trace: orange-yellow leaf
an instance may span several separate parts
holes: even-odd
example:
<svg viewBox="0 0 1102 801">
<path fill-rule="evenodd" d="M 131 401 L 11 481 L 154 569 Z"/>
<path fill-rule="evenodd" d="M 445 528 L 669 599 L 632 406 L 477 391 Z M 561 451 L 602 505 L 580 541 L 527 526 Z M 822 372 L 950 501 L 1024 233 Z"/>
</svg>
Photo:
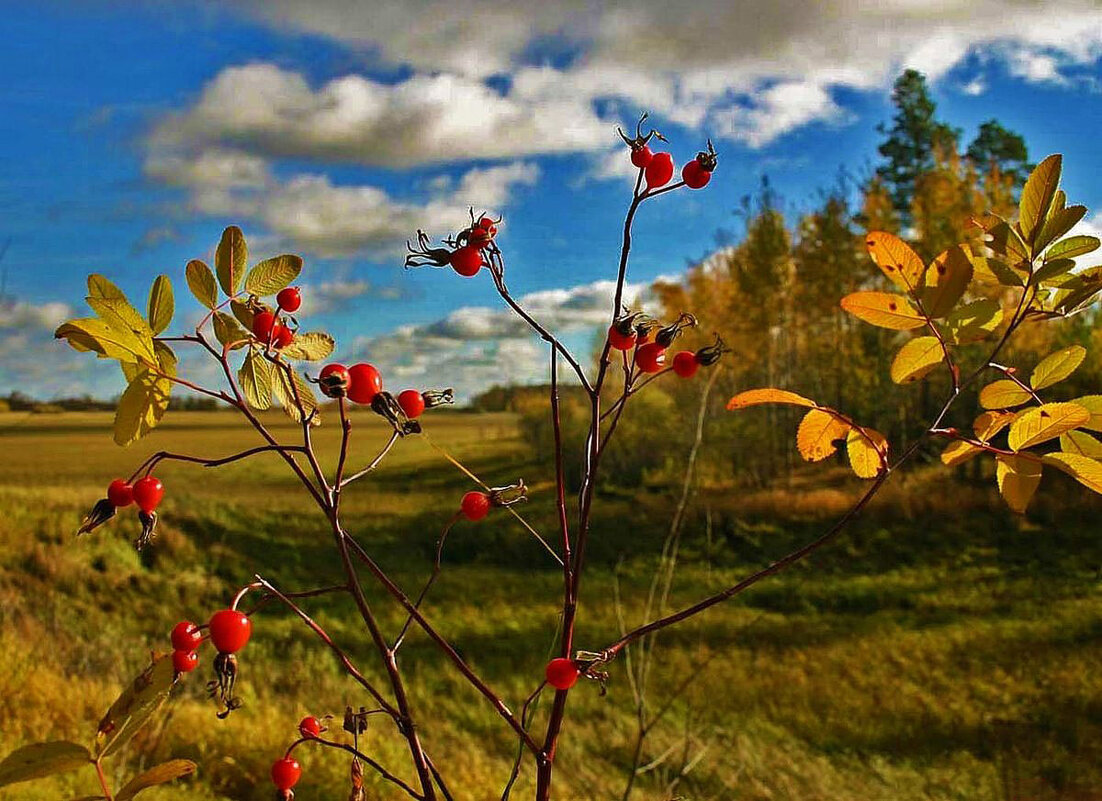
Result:
<svg viewBox="0 0 1102 801">
<path fill-rule="evenodd" d="M 802 420 L 797 430 L 797 447 L 802 457 L 809 462 L 816 462 L 827 458 L 837 451 L 836 441 L 845 438 L 851 426 L 827 411 L 820 409 L 811 409 Z"/>
<path fill-rule="evenodd" d="M 997 480 L 1000 493 L 1012 510 L 1020 514 L 1024 513 L 1040 481 L 1043 467 L 1039 461 L 1021 456 L 1010 456 L 997 454 Z"/>
<path fill-rule="evenodd" d="M 1028 391 L 1010 379 L 1002 379 L 994 382 L 984 387 L 979 396 L 980 405 L 986 409 L 1006 409 L 1021 405 L 1029 401 L 1032 397 Z"/>
<path fill-rule="evenodd" d="M 817 405 L 814 401 L 789 391 L 772 388 L 760 388 L 745 391 L 733 396 L 727 403 L 726 410 L 736 410 L 756 405 L 772 403 L 787 404 L 811 408 Z"/>
<path fill-rule="evenodd" d="M 905 291 L 911 292 L 921 288 L 926 265 L 907 243 L 891 233 L 875 231 L 866 235 L 866 245 L 871 258 L 890 280 Z"/>
<path fill-rule="evenodd" d="M 1102 463 L 1085 456 L 1069 453 L 1052 453 L 1043 457 L 1044 463 L 1057 468 L 1070 475 L 1093 491 L 1102 494 Z"/>
<path fill-rule="evenodd" d="M 1087 354 L 1086 349 L 1079 345 L 1073 345 L 1046 356 L 1036 367 L 1030 377 L 1030 385 L 1036 390 L 1042 389 L 1057 383 L 1070 376 L 1083 362 Z"/>
<path fill-rule="evenodd" d="M 909 330 L 924 326 L 927 321 L 905 297 L 896 294 L 870 291 L 861 291 L 845 296 L 841 301 L 841 308 L 862 320 L 876 326 L 896 330 Z"/>
<path fill-rule="evenodd" d="M 1089 421 L 1081 426 L 1081 428 L 1102 432 L 1102 395 L 1089 395 L 1073 399 L 1072 402 L 1083 407 L 1090 413 L 1090 417 Z"/>
<path fill-rule="evenodd" d="M 916 381 L 924 377 L 943 361 L 945 353 L 936 336 L 923 336 L 912 339 L 905 344 L 896 355 L 891 365 L 890 374 L 892 381 L 898 384 Z"/>
<path fill-rule="evenodd" d="M 1102 459 L 1102 443 L 1092 435 L 1080 430 L 1073 430 L 1060 435 L 1060 445 L 1062 452 L 1085 456 L 1094 459 Z"/>
<path fill-rule="evenodd" d="M 982 441 L 987 442 L 1012 422 L 1017 415 L 1017 412 L 1001 411 L 989 411 L 979 414 L 974 422 L 973 428 L 977 438 Z"/>
<path fill-rule="evenodd" d="M 885 437 L 877 431 L 867 428 L 862 431 L 855 428 L 850 430 L 847 439 L 847 454 L 854 473 L 861 478 L 875 478 L 885 468 L 888 450 L 888 444 Z"/>
<path fill-rule="evenodd" d="M 973 458 L 983 452 L 983 449 L 968 442 L 957 440 L 950 443 L 941 454 L 941 461 L 948 466 L 954 466 L 965 462 Z"/>
<path fill-rule="evenodd" d="M 1008 437 L 1008 444 L 1011 450 L 1019 451 L 1055 438 L 1066 432 L 1079 427 L 1090 420 L 1090 414 L 1085 408 L 1074 403 L 1052 403 L 1029 409 L 1018 416 L 1010 426 Z"/>
<path fill-rule="evenodd" d="M 953 309 L 964 293 L 973 276 L 974 268 L 968 254 L 959 246 L 954 246 L 941 254 L 934 260 L 926 274 L 926 291 L 923 295 L 923 305 L 926 312 L 931 318 L 938 319 L 947 316 Z"/>
</svg>

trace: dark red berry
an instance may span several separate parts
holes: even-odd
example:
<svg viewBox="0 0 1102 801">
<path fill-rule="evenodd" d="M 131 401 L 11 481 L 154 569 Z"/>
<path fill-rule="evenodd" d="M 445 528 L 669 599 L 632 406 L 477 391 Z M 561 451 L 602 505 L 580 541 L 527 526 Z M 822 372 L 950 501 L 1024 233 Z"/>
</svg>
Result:
<svg viewBox="0 0 1102 801">
<path fill-rule="evenodd" d="M 573 687 L 579 678 L 580 672 L 573 660 L 566 658 L 555 658 L 548 663 L 545 670 L 545 676 L 548 684 L 559 690 L 567 690 Z"/>
<path fill-rule="evenodd" d="M 617 325 L 613 325 L 609 328 L 608 339 L 611 347 L 615 349 L 625 351 L 634 348 L 636 343 L 636 335 L 634 331 L 626 335 L 620 331 Z"/>
<path fill-rule="evenodd" d="M 383 383 L 381 375 L 377 368 L 367 363 L 361 363 L 352 366 L 348 371 L 350 382 L 347 392 L 348 399 L 361 404 L 370 404 L 378 393 L 382 391 Z"/>
<path fill-rule="evenodd" d="M 496 225 L 495 221 L 488 217 L 483 216 L 476 225 L 491 234 L 496 233 Z"/>
<path fill-rule="evenodd" d="M 155 510 L 164 496 L 164 486 L 160 480 L 152 476 L 146 476 L 134 483 L 132 493 L 133 499 L 141 511 L 150 514 Z"/>
<path fill-rule="evenodd" d="M 674 166 L 671 154 L 664 152 L 655 154 L 645 169 L 645 178 L 648 189 L 658 188 L 668 183 L 674 174 Z"/>
<path fill-rule="evenodd" d="M 271 778 L 277 789 L 282 790 L 290 790 L 298 781 L 301 775 L 301 767 L 298 761 L 292 757 L 284 757 L 274 762 L 271 769 Z"/>
<path fill-rule="evenodd" d="M 450 263 L 454 270 L 460 275 L 466 277 L 471 277 L 477 274 L 481 268 L 483 262 L 481 253 L 477 246 L 467 245 L 460 248 L 452 253 L 450 259 Z"/>
<path fill-rule="evenodd" d="M 461 510 L 463 515 L 470 521 L 478 521 L 484 518 L 488 513 L 491 507 L 491 503 L 490 496 L 485 493 L 475 491 L 471 491 L 464 495 L 461 502 Z"/>
<path fill-rule="evenodd" d="M 199 665 L 199 657 L 195 651 L 181 650 L 174 650 L 172 657 L 174 670 L 178 673 L 187 673 L 192 671 Z"/>
<path fill-rule="evenodd" d="M 171 636 L 171 641 L 173 648 L 177 651 L 195 651 L 200 645 L 202 641 L 202 634 L 198 626 L 190 621 L 181 621 L 172 629 Z"/>
<path fill-rule="evenodd" d="M 209 623 L 210 639 L 217 650 L 221 653 L 231 654 L 241 650 L 247 643 L 251 635 L 252 625 L 251 620 L 239 610 L 227 609 L 215 613 Z"/>
<path fill-rule="evenodd" d="M 682 170 L 682 177 L 685 183 L 689 188 L 696 189 L 704 187 L 710 180 L 711 176 L 711 172 L 705 169 L 696 159 L 687 163 Z"/>
<path fill-rule="evenodd" d="M 294 332 L 288 327 L 278 322 L 273 329 L 272 340 L 272 344 L 275 348 L 280 349 L 284 348 L 292 343 L 294 339 Z"/>
<path fill-rule="evenodd" d="M 310 716 L 306 716 L 300 722 L 298 727 L 301 737 L 317 738 L 321 733 L 322 729 L 320 721 L 316 717 Z"/>
<path fill-rule="evenodd" d="M 656 342 L 649 342 L 642 345 L 637 349 L 635 362 L 641 371 L 648 373 L 657 373 L 665 367 L 665 362 L 666 348 Z"/>
<path fill-rule="evenodd" d="M 324 366 L 319 374 L 318 382 L 320 391 L 328 397 L 333 398 L 345 397 L 351 384 L 351 379 L 348 368 L 341 364 L 334 363 Z"/>
<path fill-rule="evenodd" d="M 277 324 L 276 317 L 273 312 L 265 310 L 257 313 L 254 317 L 252 323 L 252 331 L 255 337 L 262 342 L 268 342 L 273 333 L 273 329 Z"/>
<path fill-rule="evenodd" d="M 397 402 L 407 417 L 411 419 L 415 419 L 421 415 L 425 408 L 425 402 L 421 392 L 413 389 L 407 389 L 400 393 L 397 398 Z"/>
<path fill-rule="evenodd" d="M 690 378 L 696 373 L 700 366 L 699 362 L 697 361 L 695 352 L 689 351 L 679 351 L 673 358 L 672 365 L 674 372 L 682 378 Z"/>
<path fill-rule="evenodd" d="M 643 145 L 639 147 L 633 147 L 630 158 L 633 165 L 640 168 L 645 168 L 650 164 L 654 157 L 653 150 L 647 145 Z"/>
<path fill-rule="evenodd" d="M 110 483 L 107 492 L 107 497 L 111 504 L 117 508 L 125 507 L 133 503 L 133 489 L 131 485 L 122 479 L 116 479 Z"/>
<path fill-rule="evenodd" d="M 300 290 L 296 287 L 287 287 L 279 292 L 276 297 L 277 303 L 282 310 L 293 313 L 299 309 L 301 305 L 301 297 Z"/>
</svg>

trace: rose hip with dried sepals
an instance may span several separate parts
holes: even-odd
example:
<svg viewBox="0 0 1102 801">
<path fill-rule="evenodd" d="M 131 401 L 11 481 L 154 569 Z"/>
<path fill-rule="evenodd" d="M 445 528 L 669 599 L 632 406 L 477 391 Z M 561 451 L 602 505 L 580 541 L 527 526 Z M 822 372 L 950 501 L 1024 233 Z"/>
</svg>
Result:
<svg viewBox="0 0 1102 801">
<path fill-rule="evenodd" d="M 483 265 L 483 257 L 478 247 L 471 245 L 465 245 L 456 250 L 451 256 L 449 261 L 455 272 L 464 277 L 472 277 L 477 274 Z"/>
<path fill-rule="evenodd" d="M 243 649 L 251 637 L 252 625 L 251 620 L 243 613 L 235 609 L 226 609 L 215 613 L 210 620 L 209 627 L 211 642 L 220 653 L 233 654 Z"/>
<path fill-rule="evenodd" d="M 322 727 L 320 722 L 315 716 L 307 716 L 302 719 L 298 725 L 298 729 L 301 736 L 305 738 L 315 738 L 319 737 L 322 731 Z"/>
<path fill-rule="evenodd" d="M 158 479 L 152 476 L 145 476 L 134 483 L 132 493 L 134 501 L 143 513 L 152 514 L 162 500 L 164 493 L 163 483 Z"/>
<path fill-rule="evenodd" d="M 662 370 L 665 366 L 665 361 L 666 347 L 656 342 L 649 342 L 639 346 L 636 352 L 635 362 L 637 367 L 642 371 L 646 373 L 656 373 Z"/>
<path fill-rule="evenodd" d="M 348 371 L 350 380 L 347 390 L 347 397 L 354 402 L 361 404 L 370 404 L 383 389 L 383 383 L 381 374 L 375 366 L 367 363 L 354 364 Z"/>
<path fill-rule="evenodd" d="M 107 498 L 114 507 L 119 508 L 129 506 L 133 501 L 133 489 L 131 485 L 122 479 L 116 479 L 110 483 L 107 492 Z"/>
<path fill-rule="evenodd" d="M 338 363 L 333 363 L 323 367 L 319 374 L 318 381 L 319 389 L 325 397 L 336 398 L 345 397 L 351 385 L 351 378 L 349 370 L 346 366 Z"/>
<path fill-rule="evenodd" d="M 682 177 L 686 185 L 692 189 L 698 189 L 703 187 L 709 182 L 717 164 L 717 155 L 709 138 L 707 145 L 707 150 L 699 152 L 694 160 L 687 163 L 682 170 Z"/>
<path fill-rule="evenodd" d="M 572 659 L 559 657 L 551 660 L 545 668 L 545 678 L 550 685 L 558 690 L 568 690 L 575 685 L 580 675 L 580 671 Z"/>
<path fill-rule="evenodd" d="M 271 768 L 271 778 L 277 789 L 284 791 L 289 790 L 295 786 L 301 777 L 301 767 L 298 761 L 292 757 L 286 756 L 275 761 Z"/>
<path fill-rule="evenodd" d="M 629 138 L 621 129 L 617 128 L 618 133 L 631 150 L 630 160 L 634 166 L 642 169 L 648 167 L 654 159 L 654 154 L 648 144 L 652 137 L 662 141 L 666 141 L 662 135 L 653 129 L 645 135 L 640 131 L 648 116 L 645 112 L 639 119 L 635 137 Z"/>
<path fill-rule="evenodd" d="M 686 351 L 676 353 L 672 361 L 672 368 L 677 375 L 683 378 L 691 378 L 698 370 L 700 365 L 696 358 L 696 354 L 692 351 Z"/>
<path fill-rule="evenodd" d="M 489 495 L 482 492 L 472 491 L 465 494 L 461 501 L 460 508 L 463 515 L 470 521 L 478 521 L 484 518 L 488 513 L 491 507 L 491 499 Z"/>
<path fill-rule="evenodd" d="M 202 632 L 196 624 L 190 621 L 185 620 L 180 622 L 172 629 L 170 637 L 173 648 L 178 651 L 194 651 L 202 644 Z"/>
<path fill-rule="evenodd" d="M 413 389 L 407 389 L 397 395 L 397 401 L 403 412 L 409 419 L 415 419 L 423 413 L 426 407 L 425 401 L 421 392 Z"/>
</svg>

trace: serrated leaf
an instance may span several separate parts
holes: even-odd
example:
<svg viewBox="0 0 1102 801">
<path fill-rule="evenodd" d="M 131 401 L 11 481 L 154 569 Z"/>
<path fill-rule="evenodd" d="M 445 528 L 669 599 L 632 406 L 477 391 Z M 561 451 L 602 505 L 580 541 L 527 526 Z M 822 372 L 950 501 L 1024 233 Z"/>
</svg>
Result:
<svg viewBox="0 0 1102 801">
<path fill-rule="evenodd" d="M 1089 430 L 1102 432 L 1102 395 L 1088 395 L 1073 399 L 1071 402 L 1086 409 L 1090 415 L 1088 422 L 1084 423 L 1081 427 Z"/>
<path fill-rule="evenodd" d="M 808 407 L 813 407 L 817 406 L 816 402 L 792 392 L 773 388 L 758 388 L 744 391 L 732 397 L 726 405 L 727 410 L 737 410 L 760 404 L 777 403 Z"/>
<path fill-rule="evenodd" d="M 277 293 L 291 284 L 300 273 L 303 265 L 303 260 L 298 255 L 285 254 L 261 261 L 249 271 L 245 280 L 245 292 L 260 297 Z"/>
<path fill-rule="evenodd" d="M 943 464 L 947 466 L 954 466 L 968 461 L 983 452 L 983 449 L 971 443 L 960 440 L 957 440 L 952 442 L 945 448 L 940 457 Z"/>
<path fill-rule="evenodd" d="M 128 386 L 120 398 L 114 419 L 113 434 L 116 444 L 126 446 L 142 437 L 158 425 L 168 407 L 172 386 L 171 380 L 163 376 L 175 376 L 176 368 L 175 354 L 164 343 L 156 343 L 161 374 L 147 367 L 135 365 L 125 372 L 128 378 Z"/>
<path fill-rule="evenodd" d="M 1051 283 L 1056 279 L 1066 274 L 1075 267 L 1075 261 L 1067 257 L 1050 261 L 1046 261 L 1039 269 L 1034 272 L 1029 281 L 1029 285 L 1039 285 L 1045 283 Z"/>
<path fill-rule="evenodd" d="M 96 352 L 99 357 L 117 359 L 123 362 L 139 362 L 139 356 L 136 350 L 136 340 L 131 336 L 117 333 L 101 320 L 97 318 L 78 318 L 62 324 L 55 332 L 55 338 L 64 339 L 76 350 Z"/>
<path fill-rule="evenodd" d="M 303 413 L 312 420 L 312 425 L 320 425 L 320 417 L 317 413 L 318 405 L 312 389 L 294 369 L 284 363 L 273 366 L 273 388 L 275 396 L 286 414 L 297 422 L 301 422 L 303 418 Z"/>
<path fill-rule="evenodd" d="M 886 467 L 885 463 L 888 450 L 888 444 L 884 436 L 875 430 L 866 428 L 863 432 L 856 428 L 852 428 L 847 436 L 847 453 L 851 467 L 858 477 L 867 479 L 876 477 Z"/>
<path fill-rule="evenodd" d="M 230 300 L 230 307 L 234 317 L 240 322 L 247 331 L 253 331 L 253 320 L 255 316 L 254 312 L 243 302 L 236 300 Z"/>
<path fill-rule="evenodd" d="M 948 317 L 946 323 L 949 329 L 952 341 L 957 344 L 966 344 L 979 341 L 989 336 L 1002 322 L 1002 311 L 998 301 L 991 299 L 982 299 L 967 304 L 954 310 Z"/>
<path fill-rule="evenodd" d="M 115 801 L 128 801 L 144 790 L 194 773 L 197 767 L 196 763 L 185 759 L 174 759 L 156 766 L 131 779 L 115 796 Z"/>
<path fill-rule="evenodd" d="M 1034 253 L 1039 254 L 1052 243 L 1072 229 L 1087 214 L 1087 207 L 1080 205 L 1074 205 L 1069 207 L 1058 209 L 1053 208 L 1040 230 L 1033 246 Z"/>
<path fill-rule="evenodd" d="M 827 458 L 837 451 L 836 441 L 845 439 L 850 426 L 827 411 L 820 409 L 811 409 L 802 419 L 797 431 L 797 448 L 802 457 L 808 462 L 817 462 Z"/>
<path fill-rule="evenodd" d="M 905 343 L 893 359 L 890 370 L 890 376 L 893 382 L 900 384 L 916 381 L 922 378 L 930 372 L 944 360 L 945 353 L 938 339 L 932 336 L 925 336 L 915 338 Z"/>
<path fill-rule="evenodd" d="M 1079 427 L 1090 420 L 1090 413 L 1083 407 L 1074 403 L 1050 403 L 1026 410 L 1011 423 L 1008 436 L 1008 447 L 1014 451 L 1020 451 L 1055 438 L 1066 432 Z"/>
<path fill-rule="evenodd" d="M 193 295 L 201 304 L 210 309 L 214 309 L 218 304 L 217 286 L 215 277 L 209 266 L 199 260 L 191 260 L 187 264 L 185 273 L 188 286 Z"/>
<path fill-rule="evenodd" d="M 213 327 L 216 338 L 223 346 L 234 345 L 234 349 L 243 347 L 248 343 L 250 336 L 238 323 L 233 316 L 217 310 L 212 317 Z"/>
<path fill-rule="evenodd" d="M 273 365 L 265 359 L 262 353 L 257 348 L 250 348 L 238 373 L 238 381 L 249 405 L 258 410 L 265 410 L 271 407 L 273 390 Z"/>
<path fill-rule="evenodd" d="M 922 288 L 925 266 L 923 261 L 906 242 L 891 233 L 875 231 L 867 234 L 865 240 L 870 257 L 890 280 L 906 292 L 915 292 Z"/>
<path fill-rule="evenodd" d="M 1102 242 L 1096 237 L 1088 235 L 1076 235 L 1057 242 L 1050 247 L 1045 255 L 1046 261 L 1062 258 L 1073 258 L 1090 253 L 1102 246 Z"/>
<path fill-rule="evenodd" d="M 148 721 L 167 699 L 176 679 L 172 658 L 165 654 L 155 654 L 150 665 L 136 677 L 111 706 L 98 725 L 96 739 L 97 754 L 107 756 L 129 741 Z"/>
<path fill-rule="evenodd" d="M 174 298 L 170 280 L 166 275 L 159 275 L 155 280 L 151 288 L 148 304 L 148 319 L 150 327 L 154 335 L 162 333 L 170 324 L 174 314 Z"/>
<path fill-rule="evenodd" d="M 932 319 L 939 319 L 948 315 L 960 300 L 973 277 L 973 264 L 967 253 L 959 246 L 954 246 L 941 254 L 934 260 L 927 272 L 925 282 L 927 287 L 922 296 L 924 310 Z"/>
<path fill-rule="evenodd" d="M 1033 396 L 1026 389 L 1010 379 L 1003 379 L 994 382 L 984 387 L 979 394 L 979 402 L 984 409 L 1007 409 L 1022 405 L 1030 400 Z"/>
<path fill-rule="evenodd" d="M 849 313 L 870 324 L 893 330 L 909 330 L 926 325 L 926 320 L 904 296 L 895 294 L 871 291 L 859 291 L 846 296 L 841 300 L 841 307 Z"/>
<path fill-rule="evenodd" d="M 335 341 L 332 336 L 324 332 L 317 331 L 313 332 L 297 333 L 291 344 L 281 349 L 280 354 L 289 359 L 307 361 L 314 361 L 326 358 L 334 351 Z"/>
<path fill-rule="evenodd" d="M 224 230 L 215 254 L 215 266 L 220 286 L 227 296 L 234 296 L 241 287 L 245 277 L 247 267 L 248 253 L 247 245 L 242 232 L 237 226 L 229 226 Z"/>
<path fill-rule="evenodd" d="M 1079 345 L 1072 345 L 1045 357 L 1035 368 L 1031 375 L 1029 383 L 1036 391 L 1055 384 L 1069 377 L 1082 363 L 1086 357 L 1087 353 L 1086 349 Z"/>
<path fill-rule="evenodd" d="M 51 741 L 26 745 L 10 753 L 0 764 L 0 787 L 24 781 L 70 771 L 91 763 L 92 757 L 88 749 L 81 745 L 66 741 Z"/>
<path fill-rule="evenodd" d="M 987 442 L 1001 431 L 1013 421 L 1018 413 L 1006 411 L 987 411 L 977 416 L 973 424 L 973 429 L 977 438 L 983 442 Z"/>
<path fill-rule="evenodd" d="M 1012 456 L 997 454 L 996 476 L 1000 493 L 1011 509 L 1018 514 L 1024 513 L 1039 484 L 1042 473 L 1042 467 L 1039 461 L 1016 455 Z"/>
<path fill-rule="evenodd" d="M 1079 430 L 1073 430 L 1060 435 L 1060 447 L 1063 452 L 1081 455 L 1094 459 L 1102 459 L 1102 442 L 1090 434 Z"/>
<path fill-rule="evenodd" d="M 155 358 L 152 342 L 153 332 L 144 316 L 131 305 L 123 293 L 112 283 L 102 276 L 93 274 L 88 277 L 89 294 L 85 299 L 102 322 L 110 329 L 118 342 L 142 359 L 152 362 Z"/>
<path fill-rule="evenodd" d="M 1033 243 L 1043 225 L 1057 191 L 1060 180 L 1062 165 L 1062 158 L 1058 153 L 1047 157 L 1036 166 L 1023 187 L 1019 204 L 1019 222 L 1024 238 Z"/>
<path fill-rule="evenodd" d="M 1044 463 L 1057 468 L 1070 475 L 1082 484 L 1097 493 L 1102 493 L 1102 463 L 1086 456 L 1067 452 L 1047 454 L 1043 457 Z"/>
</svg>

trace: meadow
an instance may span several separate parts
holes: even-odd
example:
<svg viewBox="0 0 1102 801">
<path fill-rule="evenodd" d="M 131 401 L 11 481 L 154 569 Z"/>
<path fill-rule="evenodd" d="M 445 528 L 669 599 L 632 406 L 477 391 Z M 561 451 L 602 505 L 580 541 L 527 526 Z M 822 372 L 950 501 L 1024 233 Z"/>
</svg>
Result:
<svg viewBox="0 0 1102 801">
<path fill-rule="evenodd" d="M 805 564 L 660 637 L 649 694 L 658 707 L 665 691 L 694 678 L 648 740 L 633 799 L 856 801 L 1102 799 L 1102 550 L 1098 522 L 1102 503 L 1061 477 L 1047 478 L 1027 519 L 1009 514 L 990 486 L 925 467 L 894 480 L 845 537 Z M 37 739 L 90 741 L 102 712 L 181 618 L 204 620 L 258 571 L 286 591 L 338 582 L 341 568 L 323 521 L 277 457 L 268 454 L 215 470 L 172 463 L 158 470 L 168 489 L 156 542 L 139 555 L 130 544 L 139 526 L 131 513 L 82 538 L 73 536 L 80 519 L 113 477 L 128 475 L 147 454 L 161 448 L 214 457 L 252 446 L 256 436 L 229 413 L 180 413 L 129 450 L 112 444 L 109 413 L 3 414 L 0 424 L 0 754 Z M 176 689 L 161 722 L 142 732 L 115 767 L 121 774 L 174 756 L 197 760 L 196 776 L 142 795 L 144 800 L 270 799 L 267 767 L 293 738 L 303 714 L 333 714 L 368 702 L 303 626 L 275 605 L 256 616 L 253 639 L 241 656 L 242 709 L 219 721 L 204 689 L 210 657 Z M 376 473 L 347 492 L 346 525 L 410 592 L 427 577 L 438 532 L 472 483 L 433 448 L 442 447 L 492 485 L 524 478 L 534 489 L 522 515 L 541 531 L 554 531 L 549 465 L 526 448 L 513 415 L 441 413 L 425 418 L 430 438 L 405 438 Z M 503 513 L 477 524 L 462 523 L 450 534 L 443 573 L 425 607 L 428 615 L 515 709 L 538 683 L 554 636 L 562 575 L 522 527 Z M 820 532 L 861 488 L 841 470 L 821 466 L 767 489 L 712 482 L 693 494 L 671 598 L 676 607 L 740 577 Z M 421 636 L 413 634 L 401 653 L 426 746 L 462 800 L 499 798 L 517 746 L 506 727 Z M 674 503 L 676 480 L 601 493 L 577 645 L 598 648 L 616 637 L 615 576 L 628 623 L 638 620 Z M 632 702 L 621 661 L 612 665 L 607 696 L 588 683 L 573 691 L 556 778 L 558 799 L 621 799 L 636 737 Z M 372 678 L 382 674 L 350 602 L 325 596 L 304 603 Z M 296 793 L 299 800 L 346 797 L 348 762 L 337 753 L 299 749 L 305 773 Z M 5 801 L 62 800 L 98 791 L 91 769 L 0 790 Z M 367 751 L 405 777 L 409 773 L 400 740 L 378 725 L 361 741 Z M 353 466 L 371 458 L 387 434 L 369 415 L 360 414 Z M 405 619 L 368 581 L 372 600 L 390 633 Z M 321 427 L 317 444 L 331 464 L 338 431 L 332 424 Z M 292 440 L 296 429 L 276 412 L 267 420 L 279 435 Z M 401 798 L 389 785 L 371 783 L 369 799 Z M 525 771 L 512 798 L 531 796 L 530 771 Z"/>
</svg>

